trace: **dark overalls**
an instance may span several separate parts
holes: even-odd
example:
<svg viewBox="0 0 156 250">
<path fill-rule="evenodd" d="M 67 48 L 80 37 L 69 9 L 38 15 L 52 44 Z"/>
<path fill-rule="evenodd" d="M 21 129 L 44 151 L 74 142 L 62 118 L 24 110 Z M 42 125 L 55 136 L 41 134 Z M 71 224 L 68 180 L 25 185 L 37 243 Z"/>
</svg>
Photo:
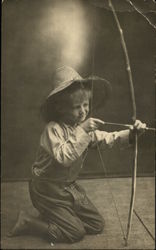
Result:
<svg viewBox="0 0 156 250">
<path fill-rule="evenodd" d="M 81 169 L 82 159 L 78 159 L 71 167 L 65 168 L 57 165 L 56 167 L 50 168 L 48 172 L 40 177 L 34 177 L 30 183 L 30 195 L 34 206 L 40 213 L 48 223 L 49 225 L 47 234 L 49 235 L 52 242 L 75 242 L 81 240 L 85 234 L 96 234 L 100 233 L 103 229 L 104 223 L 103 219 L 95 207 L 86 195 L 85 190 L 75 181 L 77 178 Z"/>
</svg>

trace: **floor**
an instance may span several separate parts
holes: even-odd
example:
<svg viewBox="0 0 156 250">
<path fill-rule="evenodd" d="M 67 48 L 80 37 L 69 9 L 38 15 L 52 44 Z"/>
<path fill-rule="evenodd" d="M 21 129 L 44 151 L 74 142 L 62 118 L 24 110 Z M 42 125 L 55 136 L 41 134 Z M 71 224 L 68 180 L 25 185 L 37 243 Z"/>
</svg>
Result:
<svg viewBox="0 0 156 250">
<path fill-rule="evenodd" d="M 105 228 L 102 234 L 91 236 L 86 235 L 82 241 L 72 244 L 59 244 L 51 245 L 43 239 L 35 236 L 20 236 L 12 238 L 8 238 L 6 235 L 15 223 L 19 210 L 30 210 L 36 213 L 36 210 L 32 207 L 28 191 L 28 186 L 27 182 L 8 182 L 2 183 L 1 194 L 2 201 L 1 232 L 1 249 L 136 249 L 155 249 L 155 243 L 151 236 L 147 232 L 134 213 L 133 217 L 131 231 L 129 239 L 128 246 L 125 246 L 122 232 L 119 221 L 119 217 L 125 234 L 127 225 L 129 206 L 131 191 L 131 178 L 116 178 L 106 179 L 79 180 L 78 182 L 85 188 L 87 193 L 105 219 Z M 155 180 L 151 177 L 147 177 L 145 178 L 137 178 L 136 196 L 135 203 L 135 209 L 153 236 L 155 236 Z M 118 217 L 114 203 L 114 199 L 118 213 Z"/>
</svg>

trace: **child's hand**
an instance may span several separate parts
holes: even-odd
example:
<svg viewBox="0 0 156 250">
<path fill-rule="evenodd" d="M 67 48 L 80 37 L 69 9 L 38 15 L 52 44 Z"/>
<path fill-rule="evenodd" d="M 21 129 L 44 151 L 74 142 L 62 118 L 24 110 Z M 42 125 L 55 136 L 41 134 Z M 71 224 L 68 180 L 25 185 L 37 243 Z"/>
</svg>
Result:
<svg viewBox="0 0 156 250">
<path fill-rule="evenodd" d="M 134 133 L 136 131 L 139 136 L 145 132 L 146 128 L 146 123 L 142 123 L 140 120 L 136 120 L 134 125 L 130 127 L 131 132 Z"/>
<path fill-rule="evenodd" d="M 99 129 L 97 128 L 101 125 L 99 124 L 104 124 L 104 122 L 102 120 L 94 118 L 90 118 L 80 124 L 81 127 L 87 132 L 93 131 L 97 129 Z"/>
</svg>

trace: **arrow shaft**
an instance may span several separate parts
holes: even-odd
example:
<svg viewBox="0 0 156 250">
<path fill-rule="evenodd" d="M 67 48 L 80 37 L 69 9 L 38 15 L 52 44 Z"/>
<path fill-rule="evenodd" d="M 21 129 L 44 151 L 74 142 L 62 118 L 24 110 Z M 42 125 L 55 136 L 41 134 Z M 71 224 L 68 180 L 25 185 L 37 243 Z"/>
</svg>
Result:
<svg viewBox="0 0 156 250">
<path fill-rule="evenodd" d="M 128 127 L 129 128 L 133 126 L 134 125 L 129 124 L 117 123 L 108 122 L 104 122 L 104 125 L 112 125 L 119 126 Z M 156 128 L 146 127 L 145 130 L 156 131 Z"/>
</svg>

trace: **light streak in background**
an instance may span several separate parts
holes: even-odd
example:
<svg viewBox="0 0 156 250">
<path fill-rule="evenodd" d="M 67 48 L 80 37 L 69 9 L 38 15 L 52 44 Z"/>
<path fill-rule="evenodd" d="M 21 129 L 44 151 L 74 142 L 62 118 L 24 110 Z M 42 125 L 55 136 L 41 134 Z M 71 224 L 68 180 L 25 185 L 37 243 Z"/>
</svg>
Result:
<svg viewBox="0 0 156 250">
<path fill-rule="evenodd" d="M 41 29 L 42 31 L 42 35 L 47 42 L 48 39 L 48 44 L 51 39 L 51 43 L 55 44 L 56 48 L 52 46 L 54 50 L 57 50 L 58 56 L 61 64 L 68 65 L 75 67 L 80 67 L 81 63 L 85 61 L 85 57 L 87 56 L 88 52 L 88 45 L 89 26 L 87 20 L 86 22 L 84 6 L 82 6 L 81 2 L 77 1 L 58 1 L 54 2 L 52 1 L 53 4 L 48 6 L 45 13 L 46 17 L 45 16 L 46 22 L 42 23 Z"/>
</svg>

